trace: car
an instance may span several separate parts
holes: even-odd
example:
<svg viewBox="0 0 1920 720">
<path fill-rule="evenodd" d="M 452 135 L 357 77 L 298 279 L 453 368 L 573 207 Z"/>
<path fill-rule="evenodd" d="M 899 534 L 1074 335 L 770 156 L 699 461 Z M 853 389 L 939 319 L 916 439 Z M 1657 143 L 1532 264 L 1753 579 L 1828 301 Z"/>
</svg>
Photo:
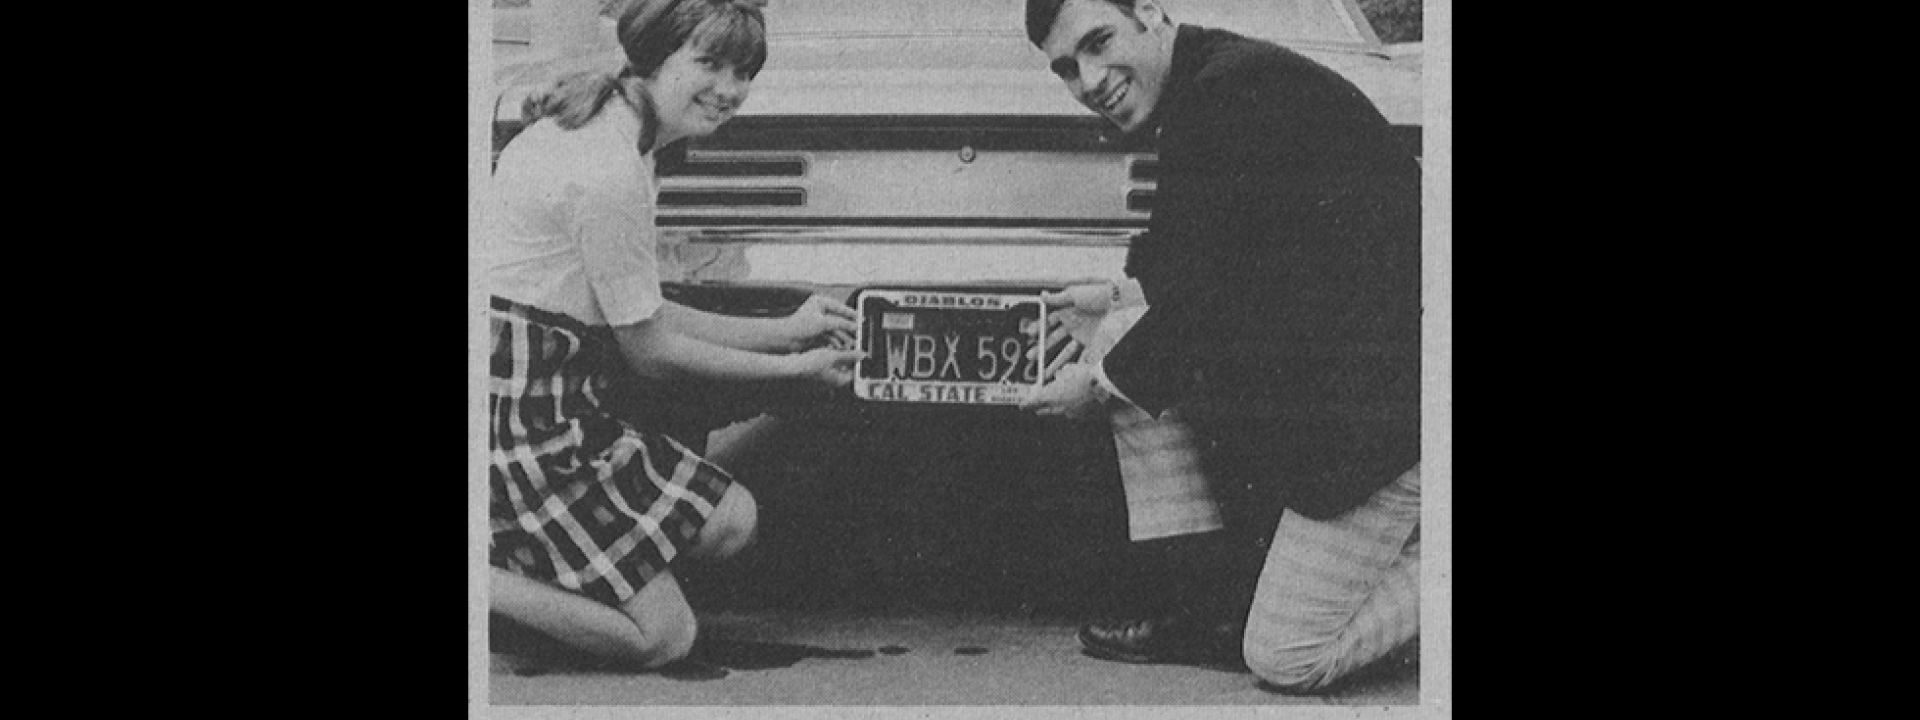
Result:
<svg viewBox="0 0 1920 720">
<path fill-rule="evenodd" d="M 904 304 L 1009 301 L 1077 282 L 1120 278 L 1129 243 L 1146 229 L 1154 201 L 1156 160 L 1150 137 L 1125 137 L 1073 99 L 1023 33 L 1023 0 L 775 0 L 767 5 L 769 59 L 738 116 L 715 133 L 660 158 L 657 212 L 667 296 L 690 305 L 733 314 L 780 315 L 814 292 L 873 307 L 863 314 L 863 339 L 870 355 L 855 390 L 808 409 L 760 472 L 778 477 L 762 495 L 811 496 L 821 521 L 791 531 L 811 534 L 797 546 L 843 543 L 870 550 L 773 550 L 796 576 L 893 571 L 938 584 L 955 576 L 994 577 L 1040 594 L 1069 595 L 1103 560 L 1101 547 L 1075 538 L 1114 532 L 1113 440 L 1101 427 L 1030 416 L 1007 405 L 1014 393 L 978 391 L 1033 379 L 1032 364 L 1016 369 L 1031 322 L 962 328 L 964 312 L 908 313 Z M 1421 139 L 1420 47 L 1382 45 L 1353 0 L 1164 0 L 1172 19 L 1272 40 L 1341 72 L 1371 98 L 1416 153 Z M 619 2 L 495 1 L 493 152 L 497 153 L 525 124 L 519 108 L 527 93 L 567 71 L 620 66 L 608 15 Z M 914 322 L 942 324 L 943 332 L 885 334 L 880 323 Z M 991 383 L 939 381 L 967 373 L 994 376 Z M 1051 550 L 1016 562 L 1007 553 L 1037 547 Z M 846 516 L 883 518 L 849 525 Z"/>
</svg>

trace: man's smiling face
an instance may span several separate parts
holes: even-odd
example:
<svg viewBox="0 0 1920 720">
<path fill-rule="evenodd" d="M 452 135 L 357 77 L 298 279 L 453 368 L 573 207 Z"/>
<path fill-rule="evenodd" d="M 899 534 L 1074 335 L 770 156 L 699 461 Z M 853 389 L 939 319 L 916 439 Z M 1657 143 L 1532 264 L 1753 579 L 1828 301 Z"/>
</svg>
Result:
<svg viewBox="0 0 1920 720">
<path fill-rule="evenodd" d="M 1174 28 L 1167 22 L 1163 12 L 1153 0 L 1138 0 L 1132 17 L 1105 0 L 1066 0 L 1041 47 L 1054 73 L 1064 81 L 1075 98 L 1125 131 L 1135 131 L 1147 121 L 1159 99 L 1170 68 Z"/>
</svg>

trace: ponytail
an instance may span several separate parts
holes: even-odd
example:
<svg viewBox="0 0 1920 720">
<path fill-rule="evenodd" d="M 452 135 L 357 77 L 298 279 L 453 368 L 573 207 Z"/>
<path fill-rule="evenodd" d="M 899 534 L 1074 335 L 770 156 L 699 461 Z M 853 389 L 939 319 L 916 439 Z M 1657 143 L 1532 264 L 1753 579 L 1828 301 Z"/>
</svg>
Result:
<svg viewBox="0 0 1920 720">
<path fill-rule="evenodd" d="M 596 116 L 610 99 L 619 94 L 641 115 L 641 136 L 637 144 L 642 155 L 653 149 L 659 122 L 653 102 L 644 87 L 627 82 L 635 74 L 630 66 L 617 73 L 583 72 L 563 77 L 552 85 L 530 95 L 523 103 L 522 116 L 528 125 L 543 118 L 552 117 L 558 126 L 565 130 L 576 130 Z"/>
<path fill-rule="evenodd" d="M 529 123 L 551 116 L 562 129 L 571 130 L 577 129 L 598 114 L 609 98 L 621 91 L 621 80 L 618 75 L 604 72 L 582 72 L 562 77 L 553 84 L 529 96 L 523 104 L 521 116 Z"/>
</svg>

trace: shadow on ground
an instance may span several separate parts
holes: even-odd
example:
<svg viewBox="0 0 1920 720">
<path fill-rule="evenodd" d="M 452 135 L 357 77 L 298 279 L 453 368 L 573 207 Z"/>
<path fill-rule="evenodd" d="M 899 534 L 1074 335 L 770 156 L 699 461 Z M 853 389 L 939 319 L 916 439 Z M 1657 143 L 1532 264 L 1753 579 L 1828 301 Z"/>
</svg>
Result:
<svg viewBox="0 0 1920 720">
<path fill-rule="evenodd" d="M 688 657 L 664 668 L 649 670 L 600 659 L 571 649 L 530 628 L 494 614 L 490 619 L 489 635 L 494 659 L 513 675 L 528 677 L 556 673 L 597 674 L 631 674 L 652 673 L 669 679 L 699 681 L 725 678 L 731 670 L 758 671 L 791 667 L 805 659 L 869 659 L 880 653 L 897 654 L 892 646 L 875 649 L 822 647 L 796 643 L 770 642 L 733 638 L 725 628 L 706 627 Z"/>
</svg>

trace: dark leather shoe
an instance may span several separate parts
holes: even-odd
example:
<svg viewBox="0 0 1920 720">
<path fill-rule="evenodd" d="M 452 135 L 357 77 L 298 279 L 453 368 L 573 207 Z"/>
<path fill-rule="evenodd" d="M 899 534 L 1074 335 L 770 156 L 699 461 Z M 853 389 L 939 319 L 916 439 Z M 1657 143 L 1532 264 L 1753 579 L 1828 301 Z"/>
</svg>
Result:
<svg viewBox="0 0 1920 720">
<path fill-rule="evenodd" d="M 1207 620 L 1184 613 L 1171 613 L 1151 617 L 1095 621 L 1081 627 L 1078 636 L 1087 654 L 1104 659 L 1141 664 L 1157 663 L 1244 666 L 1241 649 L 1244 623 L 1229 621 Z"/>
</svg>

